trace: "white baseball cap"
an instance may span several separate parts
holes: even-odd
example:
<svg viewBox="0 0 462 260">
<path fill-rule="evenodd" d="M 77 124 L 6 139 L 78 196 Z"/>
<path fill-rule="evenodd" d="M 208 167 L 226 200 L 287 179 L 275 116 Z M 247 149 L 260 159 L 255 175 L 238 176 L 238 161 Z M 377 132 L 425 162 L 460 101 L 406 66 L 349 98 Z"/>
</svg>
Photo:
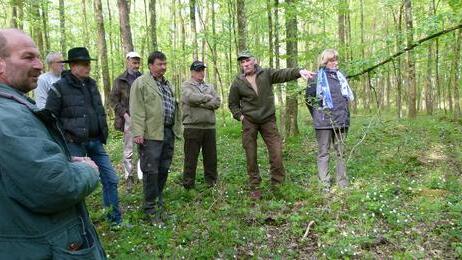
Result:
<svg viewBox="0 0 462 260">
<path fill-rule="evenodd" d="M 133 52 L 128 52 L 126 55 L 126 59 L 133 58 L 141 58 L 141 57 L 137 52 L 131 51 Z"/>
</svg>

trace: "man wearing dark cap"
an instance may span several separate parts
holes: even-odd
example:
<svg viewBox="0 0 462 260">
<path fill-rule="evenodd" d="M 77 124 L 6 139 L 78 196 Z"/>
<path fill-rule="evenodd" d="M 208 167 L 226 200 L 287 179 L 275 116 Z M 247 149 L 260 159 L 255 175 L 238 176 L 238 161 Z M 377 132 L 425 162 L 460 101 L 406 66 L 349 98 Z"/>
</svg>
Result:
<svg viewBox="0 0 462 260">
<path fill-rule="evenodd" d="M 107 216 L 109 221 L 114 224 L 118 224 L 122 222 L 119 206 L 118 189 L 118 177 L 113 167 L 109 157 L 103 145 L 105 144 L 108 136 L 108 128 L 106 120 L 106 115 L 96 83 L 90 76 L 90 72 L 91 68 L 90 63 L 91 59 L 87 49 L 83 47 L 72 48 L 68 52 L 68 59 L 63 63 L 69 63 L 70 70 L 63 72 L 61 79 L 54 84 L 49 91 L 46 106 L 61 122 L 66 140 L 72 156 L 88 156 L 95 162 L 99 169 L 101 182 L 103 187 L 103 198 L 104 206 L 111 208 Z"/>
<path fill-rule="evenodd" d="M 123 159 L 124 176 L 126 183 L 127 192 L 131 192 L 135 178 L 134 173 L 134 169 L 136 169 L 132 160 L 133 156 L 133 137 L 131 133 L 130 122 L 131 121 L 129 109 L 129 99 L 131 86 L 135 79 L 142 75 L 139 70 L 140 66 L 141 58 L 137 52 L 132 51 L 126 54 L 126 59 L 127 69 L 114 80 L 113 88 L 110 95 L 110 101 L 115 113 L 114 127 L 123 133 L 124 138 Z"/>
<path fill-rule="evenodd" d="M 260 133 L 267 147 L 269 156 L 271 180 L 272 186 L 276 186 L 283 182 L 285 174 L 282 159 L 282 141 L 277 128 L 275 112 L 274 95 L 272 85 L 298 79 L 300 77 L 307 79 L 312 77 L 313 73 L 304 69 L 296 68 L 279 69 L 265 68 L 261 68 L 257 63 L 253 55 L 248 51 L 239 52 L 238 59 L 241 68 L 241 72 L 234 80 L 231 86 L 228 101 L 229 107 L 235 119 L 241 122 L 243 126 L 242 139 L 244 149 L 246 154 L 247 166 L 247 171 L 249 178 L 251 192 L 250 197 L 257 200 L 261 198 L 261 193 L 259 189 L 261 179 L 257 162 L 257 135 Z"/>
<path fill-rule="evenodd" d="M 221 101 L 213 86 L 204 82 L 206 64 L 200 61 L 194 61 L 190 68 L 191 74 L 191 78 L 183 83 L 182 88 L 182 93 L 184 137 L 184 161 L 183 184 L 186 189 L 194 188 L 195 183 L 195 179 L 198 156 L 201 149 L 202 149 L 205 182 L 209 186 L 213 186 L 217 180 L 217 154 L 216 147 L 215 110 L 219 108 Z"/>
</svg>

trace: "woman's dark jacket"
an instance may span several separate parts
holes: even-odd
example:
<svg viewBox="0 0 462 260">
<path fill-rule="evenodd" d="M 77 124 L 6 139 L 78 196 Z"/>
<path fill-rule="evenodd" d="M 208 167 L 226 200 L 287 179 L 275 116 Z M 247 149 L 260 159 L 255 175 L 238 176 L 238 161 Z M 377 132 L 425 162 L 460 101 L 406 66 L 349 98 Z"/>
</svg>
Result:
<svg viewBox="0 0 462 260">
<path fill-rule="evenodd" d="M 333 109 L 323 108 L 322 106 L 322 102 L 316 98 L 316 90 L 317 78 L 315 77 L 309 84 L 306 90 L 305 96 L 307 103 L 309 109 L 313 119 L 313 125 L 315 129 L 349 128 L 350 122 L 350 115 L 348 105 L 348 98 L 342 95 L 341 90 L 341 85 L 337 77 L 336 72 L 326 70 L 326 74 L 333 103 Z"/>
</svg>

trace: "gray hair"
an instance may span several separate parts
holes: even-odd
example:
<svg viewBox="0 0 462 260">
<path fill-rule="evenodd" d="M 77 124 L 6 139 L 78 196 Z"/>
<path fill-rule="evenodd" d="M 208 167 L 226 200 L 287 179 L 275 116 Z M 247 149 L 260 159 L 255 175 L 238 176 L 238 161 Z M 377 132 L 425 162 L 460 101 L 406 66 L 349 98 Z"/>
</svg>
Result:
<svg viewBox="0 0 462 260">
<path fill-rule="evenodd" d="M 52 52 L 50 53 L 46 56 L 45 62 L 50 66 L 53 63 L 54 59 L 62 56 L 60 52 Z"/>
<path fill-rule="evenodd" d="M 335 49 L 325 49 L 321 54 L 319 58 L 319 67 L 323 67 L 327 65 L 328 61 L 332 60 L 333 59 L 338 59 L 339 54 L 338 53 Z"/>
</svg>

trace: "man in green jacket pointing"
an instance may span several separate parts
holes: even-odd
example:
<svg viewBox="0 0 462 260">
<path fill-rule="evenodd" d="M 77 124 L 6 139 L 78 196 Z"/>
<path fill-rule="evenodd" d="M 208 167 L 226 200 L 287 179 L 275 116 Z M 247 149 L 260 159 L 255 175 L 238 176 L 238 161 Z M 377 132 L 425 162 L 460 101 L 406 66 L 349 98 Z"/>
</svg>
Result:
<svg viewBox="0 0 462 260">
<path fill-rule="evenodd" d="M 25 95 L 37 86 L 37 81 L 43 67 L 37 47 L 30 37 L 16 29 L 0 29 L 0 36 L 0 196 L 0 259 L 106 259 L 105 254 L 84 204 L 84 199 L 98 186 L 99 176 L 96 164 L 88 158 L 78 157 L 71 158 L 60 129 L 54 116 L 48 110 L 39 110 L 33 101 Z"/>
<path fill-rule="evenodd" d="M 259 187 L 261 179 L 257 162 L 257 135 L 259 131 L 263 138 L 268 150 L 270 165 L 271 181 L 273 185 L 277 185 L 283 182 L 285 173 L 282 161 L 282 141 L 277 129 L 275 113 L 274 95 L 272 84 L 285 82 L 297 79 L 300 77 L 307 79 L 312 77 L 314 73 L 301 68 L 273 69 L 260 67 L 251 53 L 246 50 L 238 54 L 238 61 L 240 65 L 242 73 L 235 78 L 231 86 L 228 101 L 229 107 L 235 119 L 242 122 L 242 142 L 246 153 L 247 167 L 251 191 L 250 195 L 252 199 L 260 200 L 261 194 Z"/>
</svg>

